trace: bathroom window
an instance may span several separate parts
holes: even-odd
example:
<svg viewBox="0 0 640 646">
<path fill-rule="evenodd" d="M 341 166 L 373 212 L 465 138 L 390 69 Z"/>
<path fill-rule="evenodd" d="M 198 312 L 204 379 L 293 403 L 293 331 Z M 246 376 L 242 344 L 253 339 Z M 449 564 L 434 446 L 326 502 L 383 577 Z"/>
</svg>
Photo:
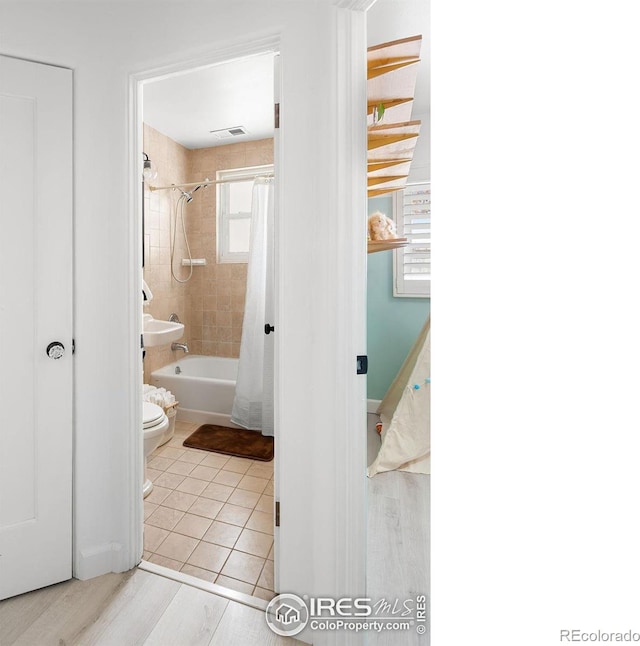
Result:
<svg viewBox="0 0 640 646">
<path fill-rule="evenodd" d="M 273 165 L 260 166 L 229 170 L 217 171 L 216 180 L 231 180 L 217 185 L 217 255 L 219 263 L 248 263 L 251 226 L 252 194 L 254 180 L 256 176 L 273 173 Z"/>
<path fill-rule="evenodd" d="M 394 216 L 398 237 L 405 237 L 409 240 L 407 246 L 395 249 L 393 295 L 397 297 L 430 297 L 431 273 L 431 189 L 430 182 L 406 184 L 405 190 L 395 192 L 394 198 Z"/>
</svg>

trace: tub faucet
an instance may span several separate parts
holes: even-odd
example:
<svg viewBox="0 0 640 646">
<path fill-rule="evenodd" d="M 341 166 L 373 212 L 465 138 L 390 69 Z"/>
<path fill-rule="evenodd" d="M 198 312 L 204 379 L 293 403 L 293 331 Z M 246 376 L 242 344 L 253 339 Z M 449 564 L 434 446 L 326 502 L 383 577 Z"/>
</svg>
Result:
<svg viewBox="0 0 640 646">
<path fill-rule="evenodd" d="M 171 350 L 174 351 L 179 350 L 183 350 L 185 354 L 189 353 L 188 345 L 185 343 L 181 343 L 173 342 L 171 345 Z"/>
</svg>

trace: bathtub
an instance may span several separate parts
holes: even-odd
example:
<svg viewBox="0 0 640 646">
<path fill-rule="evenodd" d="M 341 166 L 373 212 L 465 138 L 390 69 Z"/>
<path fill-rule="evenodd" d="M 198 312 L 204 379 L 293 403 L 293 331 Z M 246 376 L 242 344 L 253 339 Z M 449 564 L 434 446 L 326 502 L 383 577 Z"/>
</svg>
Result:
<svg viewBox="0 0 640 646">
<path fill-rule="evenodd" d="M 230 358 L 190 355 L 178 361 L 151 372 L 151 385 L 164 388 L 171 391 L 179 402 L 177 420 L 189 422 L 206 423 L 241 428 L 230 421 L 238 368 L 238 359 Z"/>
</svg>

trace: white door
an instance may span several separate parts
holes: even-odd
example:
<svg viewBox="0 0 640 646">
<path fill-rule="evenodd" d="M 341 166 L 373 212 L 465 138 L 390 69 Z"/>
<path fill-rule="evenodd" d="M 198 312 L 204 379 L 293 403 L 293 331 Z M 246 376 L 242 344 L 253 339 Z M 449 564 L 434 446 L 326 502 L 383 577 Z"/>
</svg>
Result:
<svg viewBox="0 0 640 646">
<path fill-rule="evenodd" d="M 2 365 L 0 372 L 0 600 L 70 578 L 72 557 L 72 137 L 72 74 L 71 70 L 0 56 L 0 357 Z"/>
</svg>

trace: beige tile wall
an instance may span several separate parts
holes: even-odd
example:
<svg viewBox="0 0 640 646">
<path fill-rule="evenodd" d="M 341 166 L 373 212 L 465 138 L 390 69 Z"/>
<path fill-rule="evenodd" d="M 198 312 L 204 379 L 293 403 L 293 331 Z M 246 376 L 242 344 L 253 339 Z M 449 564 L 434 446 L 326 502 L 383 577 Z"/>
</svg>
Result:
<svg viewBox="0 0 640 646">
<path fill-rule="evenodd" d="M 171 223 L 179 196 L 177 191 L 145 191 L 145 278 L 155 298 L 143 309 L 157 318 L 166 319 L 174 311 L 185 325 L 185 334 L 181 341 L 187 343 L 192 354 L 233 357 L 239 356 L 246 286 L 247 264 L 220 264 L 216 263 L 216 188 L 212 186 L 195 192 L 193 201 L 184 207 L 187 234 L 193 258 L 206 258 L 206 267 L 194 267 L 192 278 L 182 285 L 171 277 L 170 254 Z M 188 150 L 152 128 L 144 125 L 144 149 L 158 169 L 158 177 L 153 183 L 159 185 L 215 179 L 216 171 L 273 163 L 273 139 L 202 149 Z M 152 371 L 182 357 L 182 351 L 172 352 L 169 346 L 147 349 L 144 374 L 146 384 Z M 188 268 L 180 266 L 181 258 L 187 257 L 179 227 L 174 264 L 177 276 L 184 279 L 188 274 Z"/>
<path fill-rule="evenodd" d="M 151 314 L 155 318 L 166 320 L 170 314 L 175 312 L 185 324 L 185 334 L 181 341 L 190 343 L 190 325 L 187 319 L 190 308 L 189 283 L 181 284 L 171 279 L 170 268 L 170 238 L 172 213 L 178 198 L 174 191 L 150 191 L 145 187 L 144 195 L 145 205 L 145 224 L 144 247 L 145 257 L 144 278 L 152 292 L 154 297 L 150 304 L 143 306 L 144 312 Z M 158 170 L 158 176 L 153 183 L 158 186 L 189 181 L 189 150 L 145 124 L 143 134 L 143 148 Z M 145 383 L 149 383 L 149 376 L 152 371 L 180 358 L 181 352 L 172 352 L 169 345 L 146 349 L 144 368 Z M 178 255 L 183 252 L 178 248 Z"/>
<path fill-rule="evenodd" d="M 192 203 L 194 217 L 189 219 L 189 237 L 194 257 L 204 257 L 207 261 L 206 267 L 193 269 L 198 274 L 191 291 L 191 305 L 192 341 L 194 352 L 207 355 L 229 357 L 239 357 L 246 287 L 247 267 L 245 263 L 232 263 L 216 264 L 216 191 L 213 186 L 205 190 L 201 189 L 197 192 Z M 214 180 L 218 171 L 273 163 L 273 139 L 191 150 L 191 181 L 198 181 L 208 177 Z"/>
</svg>

